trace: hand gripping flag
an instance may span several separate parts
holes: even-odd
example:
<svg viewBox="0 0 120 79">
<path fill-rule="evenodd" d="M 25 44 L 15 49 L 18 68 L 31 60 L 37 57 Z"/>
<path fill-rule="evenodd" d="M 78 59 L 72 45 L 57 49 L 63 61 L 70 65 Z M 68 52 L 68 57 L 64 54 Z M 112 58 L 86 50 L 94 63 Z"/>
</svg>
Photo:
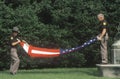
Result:
<svg viewBox="0 0 120 79">
<path fill-rule="evenodd" d="M 81 45 L 74 48 L 66 49 L 51 49 L 45 48 L 35 47 L 24 42 L 20 42 L 20 44 L 27 54 L 32 57 L 46 58 L 48 58 L 57 57 L 63 54 L 64 54 L 76 51 L 81 49 L 95 42 L 96 40 L 97 42 L 97 38 L 96 37 L 86 42 Z"/>
</svg>

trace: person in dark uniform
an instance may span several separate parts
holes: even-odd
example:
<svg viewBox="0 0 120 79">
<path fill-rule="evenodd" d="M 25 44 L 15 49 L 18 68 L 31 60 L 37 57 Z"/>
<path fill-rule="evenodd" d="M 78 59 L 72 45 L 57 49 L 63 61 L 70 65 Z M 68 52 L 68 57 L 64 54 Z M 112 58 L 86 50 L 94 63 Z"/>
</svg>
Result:
<svg viewBox="0 0 120 79">
<path fill-rule="evenodd" d="M 10 37 L 10 48 L 11 46 L 10 51 L 11 59 L 10 72 L 12 75 L 15 75 L 17 72 L 19 66 L 20 60 L 17 53 L 17 49 L 18 45 L 21 41 L 17 38 L 19 31 L 20 30 L 16 27 L 13 27 L 12 33 Z"/>
<path fill-rule="evenodd" d="M 107 64 L 108 62 L 108 53 L 107 48 L 108 34 L 108 24 L 106 20 L 105 19 L 104 14 L 101 13 L 97 15 L 99 22 L 100 20 L 99 27 L 99 35 L 97 37 L 98 41 L 99 39 L 101 43 L 100 46 L 101 50 L 102 64 Z"/>
</svg>

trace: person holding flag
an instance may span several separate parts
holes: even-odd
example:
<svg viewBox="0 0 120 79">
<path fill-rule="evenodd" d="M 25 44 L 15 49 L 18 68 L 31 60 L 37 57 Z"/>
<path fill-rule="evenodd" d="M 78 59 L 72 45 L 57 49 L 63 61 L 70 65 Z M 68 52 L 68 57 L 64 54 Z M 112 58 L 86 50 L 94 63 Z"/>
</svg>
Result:
<svg viewBox="0 0 120 79">
<path fill-rule="evenodd" d="M 18 38 L 19 28 L 17 27 L 13 27 L 12 33 L 10 37 L 10 49 L 11 61 L 10 70 L 10 74 L 15 75 L 17 72 L 19 66 L 20 60 L 17 53 L 17 48 L 19 43 L 21 42 Z"/>
<path fill-rule="evenodd" d="M 100 21 L 99 26 L 99 36 L 98 34 L 97 38 L 100 42 L 101 43 L 100 46 L 101 50 L 102 64 L 107 64 L 108 62 L 108 53 L 107 48 L 108 34 L 108 24 L 106 20 L 105 19 L 104 14 L 101 13 L 97 15 L 98 20 Z"/>
</svg>

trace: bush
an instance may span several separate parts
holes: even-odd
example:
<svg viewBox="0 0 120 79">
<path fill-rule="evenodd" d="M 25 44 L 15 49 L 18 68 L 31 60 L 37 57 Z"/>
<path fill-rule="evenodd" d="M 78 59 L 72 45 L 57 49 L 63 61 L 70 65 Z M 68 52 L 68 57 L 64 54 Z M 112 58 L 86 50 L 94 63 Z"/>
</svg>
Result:
<svg viewBox="0 0 120 79">
<path fill-rule="evenodd" d="M 1 69 L 9 67 L 9 63 L 8 63 L 10 59 L 9 56 L 9 44 L 8 42 L 9 36 L 13 27 L 15 26 L 19 27 L 21 32 L 20 35 L 21 38 L 26 40 L 29 43 L 35 46 L 41 47 L 52 48 L 61 48 L 66 49 L 64 48 L 69 48 L 83 44 L 83 43 L 91 38 L 96 36 L 98 33 L 98 26 L 97 28 L 98 21 L 95 20 L 97 20 L 96 15 L 101 12 L 104 13 L 107 19 L 110 24 L 110 38 L 111 38 L 109 47 L 113 43 L 113 39 L 115 34 L 116 34 L 116 25 L 117 27 L 120 21 L 119 16 L 120 12 L 119 5 L 119 0 L 109 1 L 100 1 L 92 0 L 88 1 L 78 0 L 30 0 L 8 0 L 2 1 L 0 0 L 0 16 L 0 31 L 2 35 L 1 34 L 0 49 L 0 59 L 1 59 L 0 63 L 0 67 Z M 93 66 L 100 61 L 100 57 L 98 43 L 96 43 L 80 51 L 76 52 L 66 55 L 61 56 L 57 58 L 47 59 L 29 59 L 29 56 L 28 59 L 21 58 L 21 67 L 24 68 L 26 67 L 29 68 L 32 66 L 32 68 L 43 66 L 50 67 L 74 67 L 89 66 Z M 31 60 L 28 63 L 27 60 Z"/>
</svg>

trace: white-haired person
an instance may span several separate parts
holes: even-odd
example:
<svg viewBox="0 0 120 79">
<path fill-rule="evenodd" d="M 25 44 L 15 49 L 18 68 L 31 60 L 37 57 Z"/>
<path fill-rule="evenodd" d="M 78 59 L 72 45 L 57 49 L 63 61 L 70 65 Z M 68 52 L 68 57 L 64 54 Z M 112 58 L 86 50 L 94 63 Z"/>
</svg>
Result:
<svg viewBox="0 0 120 79">
<path fill-rule="evenodd" d="M 106 20 L 105 19 L 104 14 L 101 13 L 97 15 L 98 20 L 100 21 L 99 24 L 99 35 L 97 37 L 98 41 L 99 40 L 101 44 L 100 43 L 101 53 L 101 59 L 102 59 L 101 63 L 103 64 L 107 64 L 108 62 L 108 50 L 107 48 L 108 36 L 109 38 L 108 33 L 108 24 Z"/>
</svg>

